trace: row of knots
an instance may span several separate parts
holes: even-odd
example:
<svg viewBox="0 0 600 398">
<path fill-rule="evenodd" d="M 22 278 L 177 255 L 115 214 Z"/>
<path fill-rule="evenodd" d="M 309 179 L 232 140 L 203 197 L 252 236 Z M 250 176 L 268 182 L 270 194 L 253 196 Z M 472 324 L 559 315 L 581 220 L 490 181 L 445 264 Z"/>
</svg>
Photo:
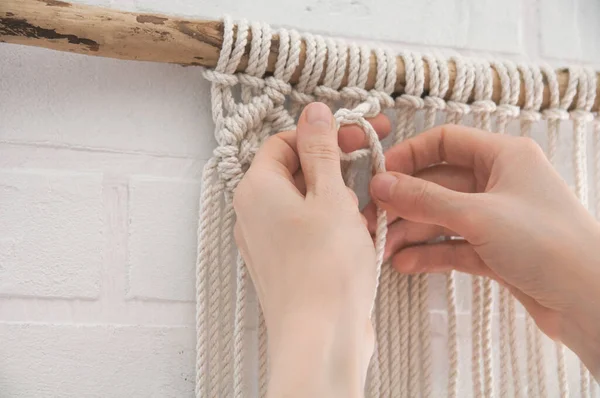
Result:
<svg viewBox="0 0 600 398">
<path fill-rule="evenodd" d="M 347 124 L 354 123 L 358 124 L 359 120 L 376 116 L 384 109 L 396 107 L 417 110 L 423 109 L 444 110 L 459 117 L 472 113 L 476 115 L 494 115 L 505 120 L 521 117 L 525 121 L 535 122 L 541 119 L 541 115 L 550 120 L 565 120 L 572 119 L 584 122 L 592 121 L 594 117 L 591 112 L 579 109 L 569 112 L 561 107 L 554 107 L 541 112 L 531 109 L 523 109 L 511 104 L 497 104 L 491 100 L 477 100 L 470 104 L 461 101 L 445 100 L 441 97 L 412 95 L 404 93 L 394 99 L 390 94 L 379 90 L 368 90 L 355 86 L 338 89 L 322 85 L 315 87 L 311 94 L 294 89 L 290 83 L 272 76 L 262 78 L 244 73 L 230 74 L 207 69 L 203 75 L 229 97 L 223 103 L 227 116 L 221 118 L 215 135 L 219 146 L 214 151 L 220 178 L 228 190 L 233 191 L 253 159 L 265 135 L 265 123 L 273 132 L 294 127 L 294 119 L 285 108 L 286 100 L 289 96 L 292 101 L 304 105 L 320 98 L 331 104 L 342 100 L 354 107 L 350 109 L 341 109 L 335 114 L 337 122 Z M 239 84 L 244 89 L 252 93 L 246 102 L 235 102 L 232 88 Z M 343 159 L 352 160 L 366 156 L 369 150 L 361 150 L 351 154 L 344 154 Z"/>
<path fill-rule="evenodd" d="M 219 177 L 229 192 L 233 192 L 251 163 L 264 137 L 263 133 L 269 126 L 264 125 L 265 120 L 280 120 L 280 116 L 273 114 L 277 112 L 286 112 L 282 106 L 276 106 L 271 95 L 267 94 L 268 89 L 263 86 L 262 93 L 255 95 L 246 103 L 236 103 L 227 110 L 227 115 L 218 123 L 215 135 L 218 145 L 214 150 L 213 154 L 217 160 L 217 169 Z M 229 91 L 228 95 L 232 95 Z"/>
<path fill-rule="evenodd" d="M 218 174 L 228 192 L 233 192 L 241 180 L 244 174 L 248 168 L 260 146 L 259 140 L 255 138 L 241 141 L 236 145 L 219 145 L 214 149 L 213 154 L 217 161 L 217 168 Z"/>
</svg>

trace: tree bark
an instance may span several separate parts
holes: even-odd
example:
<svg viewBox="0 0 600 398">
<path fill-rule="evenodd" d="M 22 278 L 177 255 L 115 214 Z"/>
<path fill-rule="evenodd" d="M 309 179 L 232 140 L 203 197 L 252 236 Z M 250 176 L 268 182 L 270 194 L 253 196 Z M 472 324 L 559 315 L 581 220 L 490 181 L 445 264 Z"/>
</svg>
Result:
<svg viewBox="0 0 600 398">
<path fill-rule="evenodd" d="M 77 4 L 56 0 L 0 0 L 0 42 L 34 46 L 75 53 L 128 60 L 159 62 L 212 68 L 216 66 L 223 37 L 223 25 L 220 21 L 194 20 L 169 16 L 135 13 Z M 405 72 L 403 60 L 398 56 L 396 94 L 402 93 L 405 82 Z M 274 34 L 269 59 L 268 74 L 273 72 L 279 48 L 279 38 Z M 498 74 L 493 69 L 493 101 L 498 103 L 501 96 L 501 84 Z M 376 72 L 376 59 L 372 53 L 367 89 L 373 88 Z M 558 70 L 558 77 L 561 96 L 566 89 L 569 74 L 566 70 Z M 300 63 L 291 80 L 297 82 L 305 60 L 305 47 L 303 42 Z M 449 60 L 450 84 L 451 88 L 456 76 L 456 65 Z M 548 108 L 550 100 L 548 87 L 545 83 L 542 109 Z M 523 106 L 525 99 L 524 84 L 522 80 L 518 105 Z M 429 70 L 425 64 L 425 92 L 429 89 Z M 243 71 L 247 64 L 247 54 L 243 58 L 238 70 Z M 598 95 L 593 110 L 597 111 L 600 107 L 600 95 Z M 597 84 L 597 92 L 600 94 L 600 75 Z M 447 92 L 446 98 L 450 98 L 451 92 Z M 341 84 L 346 85 L 346 77 Z"/>
</svg>

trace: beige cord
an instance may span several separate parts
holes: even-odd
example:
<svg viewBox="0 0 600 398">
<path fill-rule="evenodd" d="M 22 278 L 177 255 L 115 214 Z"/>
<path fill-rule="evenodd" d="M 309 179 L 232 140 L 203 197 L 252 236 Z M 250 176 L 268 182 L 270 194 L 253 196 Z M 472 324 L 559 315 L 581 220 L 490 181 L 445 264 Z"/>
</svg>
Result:
<svg viewBox="0 0 600 398">
<path fill-rule="evenodd" d="M 552 163 L 556 161 L 558 133 L 561 121 L 571 119 L 574 125 L 573 156 L 576 192 L 584 205 L 589 201 L 587 187 L 586 130 L 594 119 L 594 170 L 596 215 L 600 214 L 600 122 L 589 112 L 595 99 L 595 72 L 570 68 L 568 88 L 560 97 L 556 73 L 549 68 L 514 64 L 506 61 L 484 61 L 455 56 L 451 58 L 456 67 L 456 78 L 450 83 L 447 58 L 406 52 L 402 54 L 406 79 L 403 92 L 395 98 L 391 97 L 396 85 L 396 57 L 391 51 L 366 47 L 309 34 L 300 35 L 292 30 L 278 29 L 279 45 L 273 76 L 265 74 L 271 49 L 272 30 L 268 25 L 241 21 L 235 25 L 225 18 L 223 43 L 217 67 L 204 73 L 211 83 L 212 110 L 217 147 L 204 169 L 198 229 L 198 248 L 196 273 L 197 313 L 196 397 L 249 396 L 248 365 L 248 344 L 255 344 L 259 359 L 254 364 L 258 378 L 258 395 L 264 397 L 268 386 L 267 331 L 260 309 L 249 309 L 250 281 L 243 261 L 239 254 L 234 269 L 231 232 L 235 217 L 231 203 L 234 191 L 264 139 L 276 132 L 293 128 L 300 110 L 311 101 L 323 101 L 334 109 L 338 125 L 357 124 L 368 137 L 369 148 L 341 155 L 345 179 L 352 188 L 362 165 L 368 161 L 375 173 L 385 171 L 383 152 L 376 133 L 366 119 L 385 110 L 396 113 L 395 143 L 414 136 L 420 128 L 416 122 L 421 113 L 424 117 L 424 129 L 434 126 L 439 113 L 445 113 L 448 123 L 467 123 L 472 116 L 474 126 L 489 130 L 506 133 L 513 120 L 519 118 L 522 136 L 531 136 L 533 128 L 542 117 L 548 123 L 548 157 Z M 428 276 L 403 276 L 382 262 L 387 224 L 385 213 L 379 209 L 375 245 L 377 256 L 378 296 L 374 297 L 373 320 L 376 327 L 377 345 L 369 371 L 368 391 L 370 397 L 433 397 L 441 388 L 433 377 L 432 338 L 430 320 Z M 472 277 L 472 352 L 471 365 L 473 397 L 493 397 L 498 390 L 500 397 L 548 396 L 541 334 L 530 317 L 526 318 L 526 384 L 520 375 L 515 302 L 506 289 L 499 289 L 500 333 L 499 386 L 494 378 L 495 357 L 492 336 L 493 282 L 485 278 Z M 458 397 L 459 371 L 456 289 L 454 272 L 446 274 L 448 374 L 445 396 Z M 556 377 L 561 398 L 570 396 L 563 347 L 556 345 Z M 588 370 L 581 366 L 581 397 L 595 394 Z M 247 323 L 252 311 L 257 311 L 258 337 L 252 342 L 246 338 Z M 304 65 L 297 85 L 291 86 L 290 81 L 300 62 L 301 38 L 306 46 Z M 492 102 L 492 69 L 498 73 L 502 89 L 500 102 Z M 365 90 L 372 54 L 376 59 L 377 72 L 373 90 Z M 551 107 L 540 114 L 545 77 L 550 90 Z M 248 46 L 247 66 L 244 72 L 235 73 Z M 522 108 L 516 107 L 523 80 L 526 100 Z M 429 70 L 429 91 L 425 93 L 425 63 Z M 569 113 L 567 109 L 576 98 L 576 108 Z"/>
</svg>

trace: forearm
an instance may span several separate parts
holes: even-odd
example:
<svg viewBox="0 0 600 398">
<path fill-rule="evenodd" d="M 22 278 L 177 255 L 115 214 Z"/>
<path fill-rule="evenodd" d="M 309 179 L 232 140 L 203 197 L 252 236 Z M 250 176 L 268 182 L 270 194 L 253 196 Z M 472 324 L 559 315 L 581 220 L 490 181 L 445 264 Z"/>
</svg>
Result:
<svg viewBox="0 0 600 398">
<path fill-rule="evenodd" d="M 274 398 L 336 397 L 353 398 L 363 397 L 367 367 L 373 349 L 372 337 L 369 342 L 368 332 L 351 324 L 341 326 L 336 320 L 311 316 L 304 319 L 297 319 L 278 331 L 278 335 L 271 338 L 269 343 L 271 372 L 267 397 Z"/>
</svg>

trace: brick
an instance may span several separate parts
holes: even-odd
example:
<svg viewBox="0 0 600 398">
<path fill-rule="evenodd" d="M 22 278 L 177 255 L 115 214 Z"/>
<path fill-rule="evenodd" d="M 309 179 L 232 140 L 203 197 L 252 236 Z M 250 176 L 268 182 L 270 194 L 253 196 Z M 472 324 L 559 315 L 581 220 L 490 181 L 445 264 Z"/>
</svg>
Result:
<svg viewBox="0 0 600 398">
<path fill-rule="evenodd" d="M 600 3 L 595 0 L 579 0 L 578 17 L 579 37 L 581 41 L 582 59 L 588 62 L 592 62 L 595 64 L 600 64 L 600 27 L 598 23 L 598 15 L 600 15 Z"/>
<path fill-rule="evenodd" d="M 20 397 L 24 398 L 47 397 L 112 397 L 117 398 L 140 397 L 193 397 L 194 383 L 195 331 L 189 327 L 157 327 L 101 325 L 9 324 L 0 324 L 0 357 L 2 361 L 2 371 L 0 375 L 0 397 Z"/>
<path fill-rule="evenodd" d="M 147 298 L 184 301 L 194 300 L 195 268 L 197 245 L 198 206 L 200 191 L 200 185 L 197 181 L 168 179 L 140 176 L 135 176 L 130 179 L 129 194 L 129 212 L 130 216 L 128 245 L 129 249 L 128 298 Z"/>
<path fill-rule="evenodd" d="M 518 0 L 498 1 L 494 0 L 469 0 L 468 28 L 465 48 L 471 49 L 519 53 L 522 52 L 521 33 L 521 2 Z"/>
<path fill-rule="evenodd" d="M 600 4 L 595 0 L 578 0 L 574 1 L 556 0 L 542 0 L 540 4 L 540 31 L 542 55 L 553 58 L 579 60 L 596 63 L 600 63 L 600 28 L 597 22 L 597 17 L 600 12 Z"/>
<path fill-rule="evenodd" d="M 130 62 L 72 54 L 51 52 L 43 49 L 3 44 L 0 48 L 0 76 L 11 76 L 11 79 L 0 79 L 0 114 L 2 118 L 0 133 L 3 141 L 69 147 L 121 152 L 166 154 L 176 157 L 208 157 L 214 145 L 212 120 L 210 115 L 209 84 L 202 77 L 200 68 L 185 68 L 180 66 L 154 63 Z M 17 69 L 21 73 L 11 73 Z"/>
<path fill-rule="evenodd" d="M 98 296 L 100 281 L 99 277 L 102 260 L 103 233 L 102 204 L 102 175 L 93 173 L 62 173 L 38 170 L 0 170 L 0 264 L 0 295 L 73 298 L 94 298 Z"/>
</svg>

